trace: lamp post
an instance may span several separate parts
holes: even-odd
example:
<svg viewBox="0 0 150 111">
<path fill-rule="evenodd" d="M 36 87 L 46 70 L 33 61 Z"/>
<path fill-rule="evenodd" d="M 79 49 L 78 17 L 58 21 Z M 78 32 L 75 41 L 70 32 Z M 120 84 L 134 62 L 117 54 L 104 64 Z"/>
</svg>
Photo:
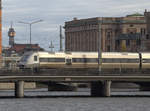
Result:
<svg viewBox="0 0 150 111">
<path fill-rule="evenodd" d="M 102 64 L 102 55 L 101 42 L 102 44 L 101 37 L 101 31 L 102 21 L 104 20 L 98 20 L 98 71 L 100 75 Z"/>
<path fill-rule="evenodd" d="M 62 26 L 60 24 L 60 51 L 63 51 L 63 43 L 62 43 L 64 38 L 62 34 Z"/>
<path fill-rule="evenodd" d="M 52 40 L 51 43 L 49 47 L 51 50 L 51 54 L 53 52 L 54 46 Z"/>
<path fill-rule="evenodd" d="M 36 23 L 42 22 L 44 20 L 37 20 L 39 21 L 30 22 L 32 23 L 19 21 L 18 23 L 27 24 L 30 26 L 30 46 L 31 44 L 31 38 L 32 34 L 31 36 L 32 25 Z"/>
<path fill-rule="evenodd" d="M 2 53 L 2 0 L 0 0 L 0 57 Z"/>
</svg>

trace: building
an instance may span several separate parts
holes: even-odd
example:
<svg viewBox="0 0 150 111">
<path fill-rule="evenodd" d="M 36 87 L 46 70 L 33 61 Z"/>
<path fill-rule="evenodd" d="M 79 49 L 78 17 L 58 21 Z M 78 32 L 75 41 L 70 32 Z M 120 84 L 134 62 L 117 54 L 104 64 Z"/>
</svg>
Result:
<svg viewBox="0 0 150 111">
<path fill-rule="evenodd" d="M 147 33 L 143 41 L 143 45 L 144 49 L 148 48 L 150 51 L 150 40 L 149 42 L 150 38 L 150 11 L 149 13 L 146 9 L 145 12 L 146 13 L 144 13 L 146 21 L 146 25 Z"/>
<path fill-rule="evenodd" d="M 16 53 L 21 56 L 26 52 L 29 51 L 41 51 L 45 50 L 38 45 L 38 44 L 14 44 L 13 47 L 11 47 L 7 50 L 12 53 Z"/>
<path fill-rule="evenodd" d="M 106 52 L 119 51 L 128 51 L 132 52 L 143 51 L 149 51 L 150 47 L 148 47 L 144 45 L 147 32 L 147 28 L 146 21 L 144 15 L 137 13 L 136 14 L 128 15 L 125 17 L 100 17 L 84 19 L 80 19 L 74 18 L 74 20 L 66 22 L 64 27 L 65 29 L 65 50 L 68 51 L 98 51 L 99 30 L 101 33 L 101 45 L 102 51 Z M 149 43 L 150 39 L 146 39 L 147 43 L 148 41 Z"/>
</svg>

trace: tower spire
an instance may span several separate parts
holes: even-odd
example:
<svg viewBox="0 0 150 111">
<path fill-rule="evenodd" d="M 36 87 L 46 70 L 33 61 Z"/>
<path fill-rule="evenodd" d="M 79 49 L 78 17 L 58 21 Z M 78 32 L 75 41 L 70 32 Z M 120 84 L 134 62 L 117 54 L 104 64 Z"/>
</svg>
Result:
<svg viewBox="0 0 150 111">
<path fill-rule="evenodd" d="M 12 47 L 15 43 L 14 42 L 14 38 L 16 34 L 16 33 L 13 27 L 13 22 L 11 20 L 11 27 L 10 27 L 8 32 L 9 40 L 9 45 Z"/>
</svg>

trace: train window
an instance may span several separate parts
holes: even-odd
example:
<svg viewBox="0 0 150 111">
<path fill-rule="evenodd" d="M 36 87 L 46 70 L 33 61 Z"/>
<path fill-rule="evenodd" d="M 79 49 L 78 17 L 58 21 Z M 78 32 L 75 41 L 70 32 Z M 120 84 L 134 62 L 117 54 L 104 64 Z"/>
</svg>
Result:
<svg viewBox="0 0 150 111">
<path fill-rule="evenodd" d="M 80 61 L 81 58 L 72 58 L 72 62 L 81 62 L 81 59 Z"/>
<path fill-rule="evenodd" d="M 120 59 L 113 59 L 113 62 L 116 63 L 120 63 L 121 62 Z"/>
<path fill-rule="evenodd" d="M 104 58 L 102 60 L 103 63 L 139 63 L 139 59 L 131 59 L 117 58 L 108 58 L 110 59 L 106 58 L 108 59 Z"/>
<path fill-rule="evenodd" d="M 34 56 L 34 61 L 37 61 L 37 56 Z"/>
<path fill-rule="evenodd" d="M 128 61 L 126 62 L 131 63 L 136 63 L 140 62 L 139 59 L 128 59 Z"/>
<path fill-rule="evenodd" d="M 29 57 L 29 55 L 24 55 L 21 59 L 20 61 L 27 61 Z"/>
<path fill-rule="evenodd" d="M 40 58 L 40 62 L 65 62 L 65 58 Z"/>
<path fill-rule="evenodd" d="M 86 58 L 73 58 L 73 62 L 83 62 L 81 63 L 85 62 L 83 63 L 87 62 L 87 59 Z"/>
<path fill-rule="evenodd" d="M 105 59 L 107 58 L 104 59 L 103 57 L 102 62 L 105 63 L 111 63 L 115 62 L 115 59 Z"/>
<path fill-rule="evenodd" d="M 97 63 L 98 61 L 98 59 L 96 58 L 73 58 L 72 61 L 73 62 L 88 63 Z"/>
<path fill-rule="evenodd" d="M 87 62 L 92 63 L 97 63 L 98 62 L 98 58 L 87 58 Z"/>
<path fill-rule="evenodd" d="M 48 58 L 40 58 L 40 62 L 48 62 Z"/>
<path fill-rule="evenodd" d="M 120 59 L 120 63 L 128 63 L 128 59 Z"/>
<path fill-rule="evenodd" d="M 142 63 L 150 63 L 150 59 L 144 59 L 143 58 Z"/>
<path fill-rule="evenodd" d="M 48 62 L 65 62 L 65 58 L 48 58 Z"/>
</svg>

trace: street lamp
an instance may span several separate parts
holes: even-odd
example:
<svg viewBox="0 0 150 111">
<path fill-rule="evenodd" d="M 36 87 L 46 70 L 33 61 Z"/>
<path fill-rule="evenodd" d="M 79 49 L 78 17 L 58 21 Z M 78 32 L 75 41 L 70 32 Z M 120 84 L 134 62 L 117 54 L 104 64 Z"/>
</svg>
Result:
<svg viewBox="0 0 150 111">
<path fill-rule="evenodd" d="M 102 44 L 101 37 L 102 39 L 101 34 L 102 24 L 103 20 L 98 20 L 98 71 L 100 75 L 102 64 L 102 53 L 101 44 Z"/>
<path fill-rule="evenodd" d="M 32 24 L 38 23 L 44 21 L 42 20 L 37 20 L 39 21 L 30 22 L 32 23 L 19 21 L 18 23 L 27 24 L 30 26 L 30 46 L 31 44 L 31 32 Z"/>
<path fill-rule="evenodd" d="M 62 34 L 62 26 L 60 24 L 60 51 L 63 51 L 63 43 L 62 43 L 64 38 Z"/>
<path fill-rule="evenodd" d="M 54 46 L 52 40 L 51 43 L 49 47 L 51 50 L 51 54 L 53 52 Z"/>
</svg>

